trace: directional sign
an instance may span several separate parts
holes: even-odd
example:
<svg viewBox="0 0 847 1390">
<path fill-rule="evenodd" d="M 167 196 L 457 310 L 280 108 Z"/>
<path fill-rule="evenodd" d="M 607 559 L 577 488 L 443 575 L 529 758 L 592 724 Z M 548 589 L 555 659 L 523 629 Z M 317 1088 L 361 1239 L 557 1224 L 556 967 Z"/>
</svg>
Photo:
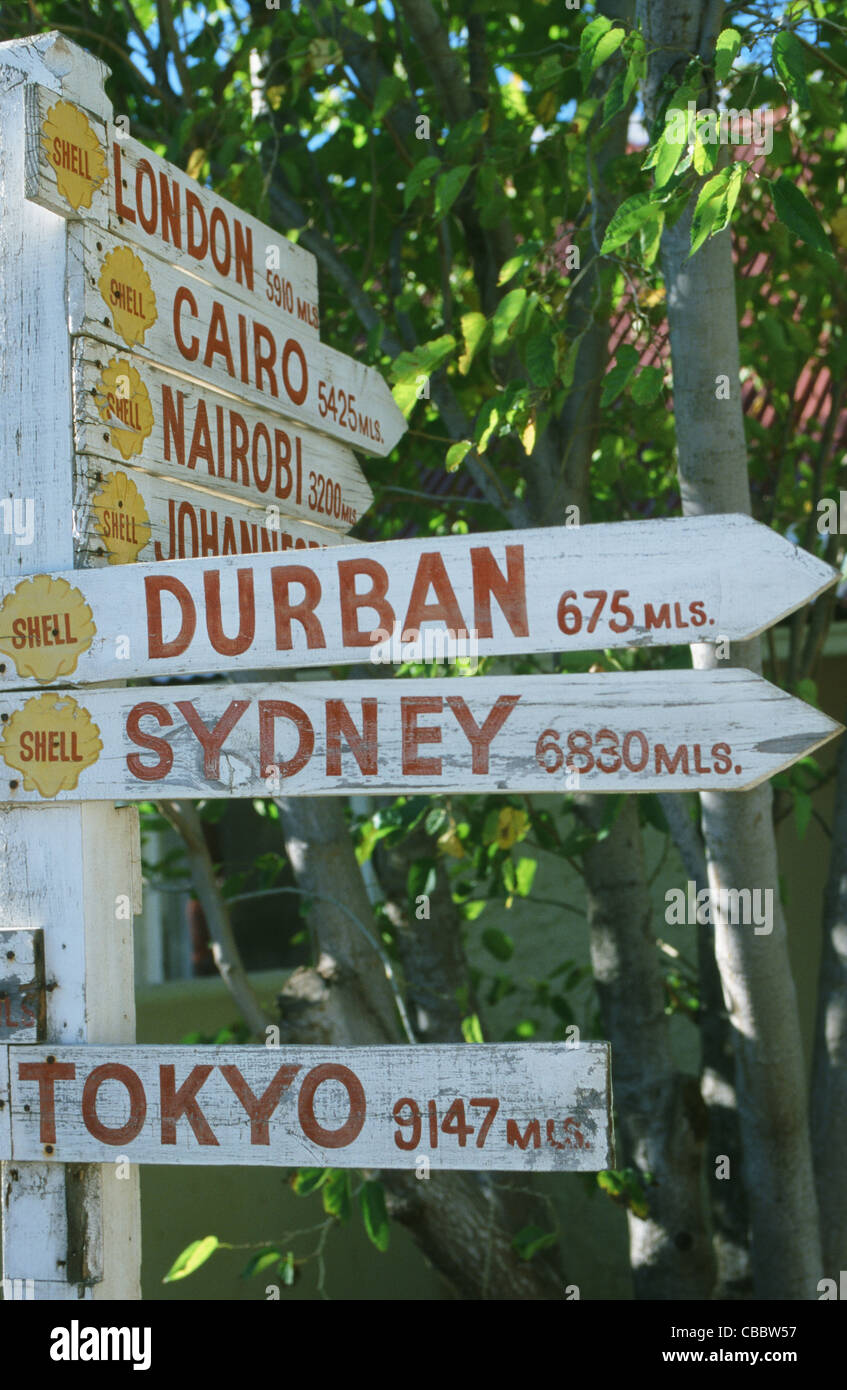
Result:
<svg viewBox="0 0 847 1390">
<path fill-rule="evenodd" d="M 11 1128 L 0 1132 L 1 1157 L 66 1162 L 110 1162 L 118 1153 L 134 1163 L 383 1169 L 414 1169 L 424 1156 L 432 1169 L 594 1171 L 614 1166 L 608 1043 L 575 1045 L 522 1043 L 498 1045 L 354 1047 L 16 1046 L 0 1047 L 1 1064 L 8 1064 Z"/>
<path fill-rule="evenodd" d="M 623 791 L 739 790 L 755 786 L 840 732 L 841 725 L 750 672 L 732 669 L 540 677 L 492 676 L 471 678 L 163 686 L 79 692 L 49 691 L 0 696 L 0 802 L 169 798 L 252 797 L 285 794 L 490 792 Z"/>
<path fill-rule="evenodd" d="M 122 350 L 129 348 L 150 361 L 182 371 L 204 384 L 221 389 L 259 407 L 276 409 L 288 418 L 313 427 L 369 454 L 388 455 L 408 426 L 379 372 L 274 319 L 179 269 L 138 250 L 90 224 L 68 224 L 68 291 L 70 332 L 87 336 Z"/>
<path fill-rule="evenodd" d="M 296 326 L 301 335 L 317 338 L 319 322 L 316 260 L 313 255 L 205 187 L 177 167 L 161 158 L 113 124 L 107 125 L 90 112 L 33 83 L 27 87 L 26 151 L 26 197 L 67 218 L 90 221 L 148 252 L 183 267 L 276 321 L 284 332 Z"/>
<path fill-rule="evenodd" d="M 743 515 L 708 516 L 395 541 L 298 554 L 177 560 L 165 571 L 154 564 L 23 578 L 0 589 L 0 688 L 37 682 L 73 684 L 262 668 L 301 667 L 412 659 L 400 637 L 420 634 L 425 660 L 457 654 L 448 635 L 471 634 L 458 654 L 486 656 L 739 640 L 753 635 L 837 582 L 837 571 Z"/>
<path fill-rule="evenodd" d="M 255 410 L 232 398 L 158 368 L 129 353 L 113 353 L 91 339 L 77 339 L 74 384 L 75 441 L 78 454 L 94 454 L 125 466 L 137 465 L 175 481 L 205 485 L 243 502 L 275 506 L 286 516 L 347 532 L 368 509 L 374 497 L 352 450 L 322 434 L 297 427 L 267 409 Z"/>
<path fill-rule="evenodd" d="M 75 513 L 77 528 L 75 543 L 78 562 L 84 565 L 126 564 L 146 560 L 164 561 L 202 555 L 248 554 L 341 545 L 345 538 L 337 531 L 288 519 L 274 503 L 264 507 L 241 504 L 208 490 L 153 475 L 139 469 L 125 470 L 93 456 L 77 456 Z"/>
</svg>

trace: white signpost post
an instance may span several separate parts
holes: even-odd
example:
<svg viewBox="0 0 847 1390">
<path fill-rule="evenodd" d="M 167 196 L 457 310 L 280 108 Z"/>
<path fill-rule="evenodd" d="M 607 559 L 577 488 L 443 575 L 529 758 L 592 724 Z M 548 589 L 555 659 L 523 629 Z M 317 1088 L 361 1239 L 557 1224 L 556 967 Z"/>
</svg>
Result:
<svg viewBox="0 0 847 1390">
<path fill-rule="evenodd" d="M 201 685 L 85 689 L 107 683 L 238 671 L 744 640 L 835 584 L 836 571 L 741 515 L 345 545 L 345 534 L 371 499 L 350 447 L 386 456 L 406 427 L 380 374 L 320 342 L 314 259 L 129 139 L 112 121 L 100 64 L 57 35 L 0 46 L 0 123 L 5 161 L 0 251 L 10 377 L 0 439 L 3 487 L 40 507 L 29 548 L 5 544 L 0 592 L 0 847 L 10 866 L 0 920 L 22 949 L 0 1047 L 0 1109 L 5 1273 L 46 1297 L 138 1298 L 137 1179 L 121 1184 L 105 1165 L 118 1152 L 138 1162 L 412 1167 L 422 1151 L 435 1168 L 597 1170 L 614 1164 L 608 1044 L 358 1048 L 134 1047 L 130 914 L 138 908 L 138 838 L 132 810 L 112 810 L 114 800 L 378 792 L 550 791 L 573 787 L 595 792 L 748 788 L 813 751 L 841 726 L 746 670 Z"/>
</svg>

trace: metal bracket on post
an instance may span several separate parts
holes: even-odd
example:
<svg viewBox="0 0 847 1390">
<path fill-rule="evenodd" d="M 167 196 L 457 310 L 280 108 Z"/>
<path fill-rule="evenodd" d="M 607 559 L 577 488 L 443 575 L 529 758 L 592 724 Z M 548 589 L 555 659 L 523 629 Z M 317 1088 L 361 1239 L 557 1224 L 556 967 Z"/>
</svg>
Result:
<svg viewBox="0 0 847 1390">
<path fill-rule="evenodd" d="M 33 1043 L 43 1041 L 46 1035 L 46 999 L 43 933 L 41 928 L 0 928 L 0 1043 Z"/>
<path fill-rule="evenodd" d="M 103 1249 L 101 1211 L 102 1207 L 102 1178 L 100 1166 L 92 1164 L 67 1164 L 65 1168 L 65 1194 L 67 1221 L 67 1250 L 66 1279 L 69 1284 L 89 1287 L 103 1281 Z"/>
</svg>

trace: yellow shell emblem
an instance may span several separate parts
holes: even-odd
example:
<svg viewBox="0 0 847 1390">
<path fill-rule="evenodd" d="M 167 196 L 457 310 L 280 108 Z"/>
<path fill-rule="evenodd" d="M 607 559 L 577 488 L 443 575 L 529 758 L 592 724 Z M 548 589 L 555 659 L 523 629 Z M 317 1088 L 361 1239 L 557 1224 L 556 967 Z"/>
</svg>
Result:
<svg viewBox="0 0 847 1390">
<path fill-rule="evenodd" d="M 73 673 L 81 654 L 89 648 L 96 632 L 91 611 L 82 593 L 63 579 L 54 579 L 45 574 L 20 581 L 0 605 L 0 651 L 11 657 L 20 678 L 32 677 L 43 684 Z"/>
<path fill-rule="evenodd" d="M 102 371 L 95 394 L 95 405 L 103 422 L 109 425 L 111 441 L 125 461 L 142 451 L 145 441 L 152 431 L 154 416 L 148 390 L 139 372 L 127 360 L 114 357 Z"/>
<path fill-rule="evenodd" d="M 107 175 L 107 165 L 102 147 L 85 113 L 67 102 L 59 101 L 50 108 L 42 124 L 41 141 L 47 160 L 55 171 L 58 191 L 75 210 L 91 207 L 94 192 L 104 183 Z"/>
<path fill-rule="evenodd" d="M 105 256 L 98 283 L 100 293 L 112 316 L 115 329 L 129 346 L 143 342 L 147 331 L 157 319 L 156 299 L 149 276 L 140 258 L 128 246 L 118 246 Z"/>
<path fill-rule="evenodd" d="M 135 483 L 120 469 L 105 478 L 92 502 L 95 529 L 107 552 L 110 564 L 133 563 L 149 541 L 151 529 L 149 517 L 142 498 Z"/>
<path fill-rule="evenodd" d="M 8 766 L 22 773 L 24 788 L 28 791 L 37 790 L 42 797 L 55 797 L 59 792 L 75 789 L 82 771 L 96 762 L 103 746 L 98 729 L 87 710 L 70 697 L 59 692 L 32 697 L 22 708 L 15 711 L 3 726 L 0 754 Z"/>
</svg>

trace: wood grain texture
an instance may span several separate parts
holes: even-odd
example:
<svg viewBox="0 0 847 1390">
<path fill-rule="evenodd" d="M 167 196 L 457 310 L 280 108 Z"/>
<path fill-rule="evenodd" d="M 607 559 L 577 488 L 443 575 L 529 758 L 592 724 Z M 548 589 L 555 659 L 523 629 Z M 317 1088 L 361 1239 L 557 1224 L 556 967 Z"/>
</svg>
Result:
<svg viewBox="0 0 847 1390">
<path fill-rule="evenodd" d="M 75 468 L 76 562 L 81 567 L 102 566 L 205 555 L 300 552 L 306 549 L 343 544 L 345 537 L 339 532 L 288 518 L 277 505 L 252 506 L 212 491 L 134 469 L 127 469 L 90 455 L 77 455 Z"/>
<path fill-rule="evenodd" d="M 837 571 L 745 516 L 717 516 L 551 528 L 350 545 L 342 551 L 307 551 L 290 560 L 275 554 L 175 561 L 167 570 L 175 590 L 156 597 L 161 567 L 144 563 L 64 575 L 91 611 L 94 633 L 74 648 L 74 667 L 63 671 L 61 685 L 155 676 L 360 663 L 364 660 L 402 661 L 399 639 L 409 629 L 441 643 L 449 631 L 475 632 L 478 657 L 742 639 L 781 617 L 837 581 Z M 25 674 L 33 653 L 28 644 L 15 648 L 9 631 L 16 604 L 9 584 L 0 589 L 0 689 L 33 682 Z M 211 644 L 208 628 L 207 593 L 219 594 L 222 631 L 235 637 L 244 628 L 250 639 L 235 655 Z M 281 614 L 300 605 L 302 614 L 280 625 Z M 161 620 L 161 645 L 153 643 L 150 626 Z M 184 640 L 176 641 L 185 618 Z"/>
<path fill-rule="evenodd" d="M 58 97 L 38 84 L 30 84 L 27 95 L 26 149 L 26 197 L 55 213 L 109 230 L 126 242 L 204 278 L 214 289 L 225 292 L 277 322 L 281 332 L 295 328 L 305 336 L 317 338 L 319 325 L 317 263 L 311 253 L 214 192 L 130 136 L 77 103 L 89 121 L 105 161 L 106 179 L 93 192 L 89 206 L 73 206 L 57 185 L 57 172 L 42 143 L 42 132 Z M 164 210 L 172 204 L 177 212 L 172 223 Z M 209 231 L 214 225 L 215 253 L 213 257 Z M 236 256 L 236 246 L 246 248 L 245 256 Z M 169 196 L 162 198 L 163 183 Z"/>
<path fill-rule="evenodd" d="M 0 479 L 5 497 L 32 500 L 34 523 L 31 545 L 17 545 L 5 532 L 0 539 L 0 572 L 12 585 L 35 569 L 63 568 L 72 565 L 72 487 L 71 371 L 65 295 L 66 223 L 24 197 L 25 93 L 28 81 L 37 81 L 106 118 L 110 110 L 102 85 L 109 69 L 56 32 L 0 45 L 0 353 L 4 403 L 0 415 Z M 43 929 L 48 994 L 46 1038 L 56 1041 L 130 1042 L 135 1037 L 131 919 L 117 916 L 118 899 L 132 894 L 132 864 L 138 853 L 138 824 L 135 809 L 117 810 L 106 804 L 85 803 L 65 806 L 0 807 L 0 860 L 3 864 L 0 925 Z M 140 1298 L 140 1213 L 137 1169 L 122 1183 L 110 1175 L 102 1190 L 102 1212 L 89 1210 L 92 1231 L 100 1224 L 105 1250 L 104 1280 L 85 1289 L 67 1280 L 68 1230 L 63 1166 L 24 1162 L 4 1165 L 2 1177 L 3 1269 L 7 1279 L 33 1280 L 35 1298 L 67 1301 Z"/>
<path fill-rule="evenodd" d="M 673 672 L 537 677 L 488 676 L 463 679 L 304 682 L 260 685 L 218 684 L 89 691 L 75 695 L 54 691 L 0 697 L 0 797 L 8 801 L 237 797 L 387 793 L 491 792 L 740 790 L 754 785 L 805 756 L 842 730 L 836 722 L 752 673 L 730 669 L 715 673 Z"/>
<path fill-rule="evenodd" d="M 264 311 L 249 308 L 226 292 L 210 288 L 205 282 L 90 225 L 69 222 L 68 310 L 71 333 L 86 335 L 120 350 L 130 347 L 143 359 L 181 371 L 204 384 L 230 392 L 251 405 L 274 408 L 288 419 L 307 425 L 366 453 L 386 456 L 403 435 L 408 425 L 379 372 L 294 328 L 282 327 Z M 111 273 L 115 267 L 128 267 L 127 273 Z M 99 286 L 104 276 L 106 298 Z M 114 298 L 123 295 L 123 308 Z"/>
<path fill-rule="evenodd" d="M 352 450 L 322 434 L 299 427 L 267 408 L 259 409 L 150 364 L 130 353 L 111 352 L 92 339 L 75 339 L 74 392 L 75 438 L 77 454 L 93 454 L 125 467 L 138 466 L 177 482 L 206 486 L 240 501 L 256 505 L 276 505 L 285 516 L 346 532 L 369 510 L 374 496 Z M 126 394 L 122 398 L 109 388 L 115 385 Z"/>
<path fill-rule="evenodd" d="M 521 1044 L 336 1048 L 332 1047 L 8 1047 L 11 1082 L 11 1154 L 17 1159 L 46 1157 L 50 1161 L 103 1161 L 125 1154 L 134 1163 L 413 1169 L 423 1155 L 434 1169 L 554 1171 L 596 1171 L 614 1164 L 608 1044 Z M 421 1122 L 416 1128 L 410 1100 L 417 1106 Z M 405 1100 L 408 1105 L 395 1117 L 395 1105 Z"/>
</svg>

